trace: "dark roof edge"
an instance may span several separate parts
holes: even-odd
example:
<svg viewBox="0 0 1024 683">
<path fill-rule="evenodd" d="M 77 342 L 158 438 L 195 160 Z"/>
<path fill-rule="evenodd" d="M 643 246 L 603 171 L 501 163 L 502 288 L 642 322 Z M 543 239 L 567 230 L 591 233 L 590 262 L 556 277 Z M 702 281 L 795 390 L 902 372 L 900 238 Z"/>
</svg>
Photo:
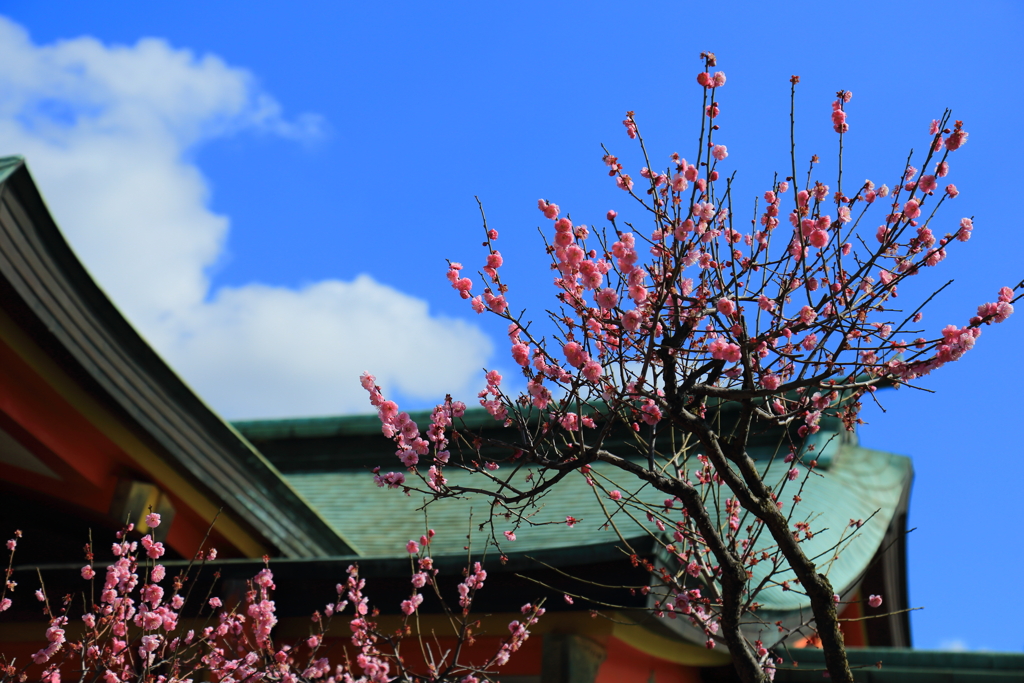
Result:
<svg viewBox="0 0 1024 683">
<path fill-rule="evenodd" d="M 847 656 L 852 667 L 873 667 L 878 662 L 882 663 L 881 671 L 924 670 L 951 672 L 956 671 L 1001 671 L 1024 672 L 1024 653 L 976 651 L 942 651 L 876 647 L 872 648 L 847 648 Z M 782 667 L 790 666 L 793 659 L 799 661 L 801 668 L 810 668 L 820 663 L 823 667 L 824 652 L 816 648 L 789 649 Z"/>
<path fill-rule="evenodd" d="M 202 401 L 132 327 L 81 264 L 59 230 L 22 158 L 0 158 L 0 198 L 15 220 L 0 222 L 0 275 L 17 294 L 41 328 L 73 361 L 79 370 L 102 390 L 108 402 L 128 416 L 180 466 L 196 484 L 224 501 L 233 513 L 287 557 L 304 557 L 346 554 L 357 552 L 308 505 L 253 446 Z"/>
</svg>

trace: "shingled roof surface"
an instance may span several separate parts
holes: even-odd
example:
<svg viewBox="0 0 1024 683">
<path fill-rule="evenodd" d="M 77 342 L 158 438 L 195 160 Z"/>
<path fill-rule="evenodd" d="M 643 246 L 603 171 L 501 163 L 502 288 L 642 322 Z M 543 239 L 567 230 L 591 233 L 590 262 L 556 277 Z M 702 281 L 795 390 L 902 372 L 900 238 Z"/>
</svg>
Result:
<svg viewBox="0 0 1024 683">
<path fill-rule="evenodd" d="M 592 468 L 597 486 L 591 486 L 582 474 L 572 474 L 542 496 L 527 519 L 492 517 L 489 501 L 483 495 L 437 500 L 422 492 L 375 488 L 371 468 L 379 464 L 384 471 L 403 469 L 390 442 L 382 436 L 376 416 L 234 423 L 236 427 L 276 464 L 288 481 L 359 554 L 372 557 L 404 555 L 406 541 L 419 537 L 427 527 L 440 531 L 433 543 L 433 554 L 464 553 L 468 543 L 477 551 L 496 541 L 503 553 L 560 550 L 568 557 L 585 553 L 587 547 L 621 542 L 648 538 L 650 525 L 637 504 L 661 506 L 667 496 L 611 466 L 600 462 Z M 789 504 L 798 492 L 802 500 L 793 516 L 794 521 L 807 520 L 818 533 L 805 542 L 805 550 L 826 571 L 837 590 L 846 590 L 856 583 L 879 548 L 913 475 L 909 458 L 860 447 L 852 434 L 824 431 L 818 434 L 818 456 L 827 466 L 787 484 L 780 498 Z M 802 593 L 771 585 L 758 598 L 767 610 L 786 612 L 808 607 L 809 601 Z M 782 481 L 790 465 L 770 458 L 776 449 L 762 445 L 751 452 L 771 481 Z M 450 485 L 485 487 L 494 485 L 483 475 L 448 466 L 444 471 Z M 488 426 L 489 416 L 479 410 L 466 413 L 473 426 Z M 510 481 L 522 488 L 532 469 L 521 468 Z M 490 474 L 504 478 L 513 474 L 514 467 L 506 465 Z M 617 488 L 624 496 L 619 504 L 611 500 L 606 492 Z M 723 501 L 708 500 L 709 509 L 720 510 Z M 502 533 L 514 530 L 517 540 L 509 543 Z M 850 528 L 851 519 L 868 520 L 859 528 Z M 572 528 L 565 524 L 568 515 L 580 520 Z M 755 576 L 769 568 L 764 564 L 755 567 Z M 718 496 L 717 487 L 708 487 L 709 496 Z M 793 579 L 792 575 L 781 575 L 778 580 Z"/>
</svg>

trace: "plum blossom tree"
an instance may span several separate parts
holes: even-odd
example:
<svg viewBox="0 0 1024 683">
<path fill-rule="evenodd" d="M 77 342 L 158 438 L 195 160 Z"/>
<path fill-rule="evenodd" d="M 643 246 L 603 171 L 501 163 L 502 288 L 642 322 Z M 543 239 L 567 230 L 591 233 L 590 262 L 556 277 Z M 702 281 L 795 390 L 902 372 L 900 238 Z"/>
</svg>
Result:
<svg viewBox="0 0 1024 683">
<path fill-rule="evenodd" d="M 495 231 L 484 221 L 486 256 L 480 274 L 482 293 L 460 263 L 450 263 L 447 275 L 453 288 L 477 310 L 507 321 L 511 356 L 527 381 L 524 394 L 505 393 L 502 375 L 490 369 L 478 402 L 506 428 L 504 438 L 481 435 L 459 425 L 467 406 L 449 397 L 435 409 L 425 431 L 382 394 L 372 375 L 364 374 L 363 383 L 404 468 L 394 472 L 375 471 L 378 486 L 420 490 L 435 498 L 488 495 L 494 514 L 528 523 L 540 497 L 569 476 L 585 476 L 594 487 L 593 465 L 601 463 L 669 497 L 663 506 L 646 505 L 616 489 L 606 492 L 614 507 L 629 504 L 679 566 L 651 570 L 665 597 L 657 611 L 682 613 L 706 634 L 708 647 L 726 645 L 742 681 L 765 681 L 775 676 L 775 653 L 743 636 L 741 620 L 756 617 L 757 595 L 784 568 L 808 596 L 831 680 L 852 681 L 837 613 L 838 598 L 826 574 L 803 549 L 812 526 L 795 515 L 801 499 L 782 496 L 787 483 L 812 476 L 816 461 L 807 441 L 826 416 L 839 418 L 848 430 L 856 426 L 861 403 L 880 386 L 904 386 L 961 357 L 975 345 L 985 326 L 1007 320 L 1024 284 L 1002 288 L 961 325 L 951 324 L 929 334 L 921 322 L 926 300 L 898 306 L 897 291 L 905 281 L 930 272 L 972 236 L 972 218 L 949 218 L 944 208 L 960 194 L 951 180 L 950 156 L 967 142 L 968 132 L 948 111 L 931 123 L 924 151 L 909 159 L 891 185 L 844 181 L 842 166 L 850 91 L 840 91 L 832 103 L 831 123 L 839 141 L 838 174 L 833 187 L 814 178 L 815 156 L 805 177 L 799 175 L 793 142 L 787 172 L 765 189 L 746 228 L 736 214 L 726 146 L 719 141 L 720 92 L 727 81 L 713 54 L 705 52 L 697 83 L 703 98 L 699 142 L 692 162 L 674 153 L 662 169 L 650 156 L 633 111 L 622 122 L 646 162 L 635 180 L 607 148 L 603 159 L 609 175 L 649 223 L 644 229 L 608 211 L 606 228 L 573 223 L 556 204 L 540 199 L 539 210 L 553 225 L 544 247 L 551 262 L 557 303 L 540 323 L 511 309 Z M 768 478 L 747 452 L 751 437 L 782 428 L 789 437 L 777 455 L 789 464 L 784 477 Z M 479 485 L 452 484 L 444 474 L 453 467 L 473 474 Z M 613 434 L 629 433 L 629 445 L 608 446 Z M 751 571 L 759 563 L 771 566 L 766 578 Z M 718 418 L 727 408 L 736 417 L 727 423 Z M 800 78 L 791 78 L 791 100 Z M 511 465 L 513 475 L 494 471 Z"/>
<path fill-rule="evenodd" d="M 484 587 L 487 572 L 478 564 L 466 569 L 464 581 L 458 585 L 458 610 L 451 611 L 456 648 L 438 652 L 437 641 L 412 632 L 410 622 L 423 600 L 423 590 L 433 590 L 442 598 L 435 579 L 438 573 L 429 552 L 433 530 L 406 545 L 412 564 L 410 597 L 401 602 L 402 626 L 397 632 L 387 632 L 375 621 L 379 611 L 371 604 L 357 566 L 352 564 L 321 612 L 314 612 L 309 636 L 293 643 L 281 643 L 272 633 L 279 620 L 273 594 L 276 587 L 269 564 L 252 577 L 243 599 L 234 604 L 207 594 L 200 605 L 187 605 L 199 571 L 217 557 L 216 549 L 200 549 L 195 561 L 175 572 L 160 562 L 166 549 L 148 534 L 137 541 L 129 540 L 130 524 L 111 547 L 113 558 L 102 570 L 91 547 L 86 545 L 86 563 L 80 570 L 87 587 L 80 595 L 68 595 L 53 603 L 43 585 L 34 593 L 48 622 L 44 645 L 25 663 L 0 653 L 0 683 L 24 682 L 30 674 L 47 683 L 60 683 L 63 674 L 81 681 L 167 683 L 190 683 L 194 680 L 345 683 L 434 682 L 480 683 L 490 680 L 529 637 L 531 628 L 544 613 L 542 605 L 524 604 L 521 619 L 513 620 L 496 651 L 488 655 L 468 654 L 464 645 L 472 640 L 475 621 L 469 616 L 477 592 Z M 326 653 L 332 622 L 348 618 L 349 645 L 343 660 L 332 662 Z M 0 613 L 10 609 L 17 584 L 11 576 L 14 556 L 21 531 L 6 543 L 9 559 L 0 596 Z M 411 666 L 402 655 L 403 643 L 412 639 L 425 660 L 424 667 Z M 82 621 L 79 638 L 69 637 L 71 619 Z M 152 513 L 145 520 L 152 530 L 161 525 L 160 515 Z M 83 613 L 74 613 L 78 603 L 87 605 Z"/>
</svg>

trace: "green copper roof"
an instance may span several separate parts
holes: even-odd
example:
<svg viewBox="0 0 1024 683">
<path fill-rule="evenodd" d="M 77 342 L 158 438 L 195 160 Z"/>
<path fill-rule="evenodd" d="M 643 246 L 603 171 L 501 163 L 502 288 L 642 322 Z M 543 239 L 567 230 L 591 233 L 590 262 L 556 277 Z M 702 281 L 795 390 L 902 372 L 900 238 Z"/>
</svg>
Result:
<svg viewBox="0 0 1024 683">
<path fill-rule="evenodd" d="M 580 547 L 619 541 L 616 529 L 606 524 L 606 509 L 619 532 L 627 539 L 647 538 L 643 513 L 629 507 L 620 508 L 579 474 L 570 475 L 539 499 L 536 511 L 523 523 L 497 517 L 492 528 L 490 506 L 483 496 L 431 502 L 424 517 L 423 505 L 429 497 L 415 491 L 406 497 L 401 491 L 375 488 L 370 470 L 350 468 L 331 471 L 284 473 L 289 483 L 340 533 L 366 556 L 403 555 L 406 541 L 419 537 L 427 526 L 440 531 L 433 544 L 435 554 L 462 553 L 471 531 L 473 548 L 480 550 L 494 537 L 504 552 L 563 549 L 568 552 Z M 792 521 L 809 520 L 816 534 L 805 543 L 805 550 L 829 576 L 838 591 L 853 587 L 877 550 L 913 473 L 908 458 L 860 447 L 839 435 L 832 442 L 832 467 L 809 476 L 801 493 L 802 500 Z M 619 489 L 627 500 L 632 496 L 645 504 L 658 505 L 667 497 L 607 464 L 596 463 L 593 474 L 608 489 Z M 807 607 L 810 602 L 800 593 L 769 586 L 757 599 L 769 611 L 792 611 Z M 448 467 L 444 472 L 450 484 L 483 487 L 489 484 L 484 476 Z M 777 461 L 767 474 L 770 481 L 781 481 L 789 466 Z M 787 483 L 780 499 L 790 505 L 802 479 Z M 378 461 L 387 470 L 402 471 L 401 464 L 391 455 Z M 866 519 L 876 515 L 859 529 L 849 529 L 850 519 Z M 510 476 L 512 468 L 504 466 L 492 474 L 504 478 Z M 523 469 L 511 480 L 522 485 L 529 471 Z M 502 534 L 514 530 L 518 540 L 509 543 Z M 567 515 L 581 520 L 572 529 L 566 525 Z M 836 558 L 830 549 L 839 543 L 843 550 Z M 248 437 L 258 440 L 244 425 L 237 425 Z M 768 567 L 762 564 L 754 568 L 756 578 Z"/>
</svg>

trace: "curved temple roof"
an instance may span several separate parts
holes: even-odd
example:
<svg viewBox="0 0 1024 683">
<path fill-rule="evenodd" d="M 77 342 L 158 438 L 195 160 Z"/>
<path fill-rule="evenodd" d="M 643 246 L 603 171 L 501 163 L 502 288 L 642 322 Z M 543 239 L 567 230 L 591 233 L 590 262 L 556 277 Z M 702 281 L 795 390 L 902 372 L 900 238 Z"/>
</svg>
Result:
<svg viewBox="0 0 1024 683">
<path fill-rule="evenodd" d="M 4 315 L 9 317 L 71 377 L 148 444 L 153 444 L 161 460 L 215 502 L 212 509 L 224 504 L 227 521 L 237 524 L 286 557 L 312 557 L 351 553 L 350 546 L 305 503 L 273 466 L 228 424 L 208 408 L 135 331 L 89 275 L 61 235 L 21 157 L 0 157 L 0 290 Z"/>
<path fill-rule="evenodd" d="M 521 524 L 499 518 L 492 525 L 488 501 L 481 495 L 433 501 L 423 510 L 428 494 L 372 488 L 372 466 L 403 471 L 381 431 L 377 416 L 238 422 L 235 426 L 275 462 L 295 489 L 365 557 L 403 556 L 405 542 L 422 534 L 427 526 L 440 530 L 432 543 L 434 555 L 464 555 L 469 533 L 474 551 L 482 551 L 489 542 L 498 541 L 502 553 L 519 555 L 540 552 L 574 563 L 600 547 L 634 545 L 642 555 L 653 546 L 644 513 L 629 501 L 662 506 L 666 496 L 608 464 L 596 463 L 592 471 L 600 487 L 591 487 L 581 474 L 568 477 L 540 498 L 537 512 Z M 878 554 L 901 537 L 913 473 L 909 458 L 858 446 L 856 436 L 830 424 L 815 436 L 816 451 L 823 466 L 784 485 L 780 497 L 791 510 L 793 495 L 799 493 L 801 501 L 792 514 L 793 521 L 809 521 L 814 536 L 804 541 L 805 549 L 844 597 L 854 593 Z M 777 641 L 776 620 L 795 627 L 809 607 L 809 600 L 798 590 L 784 590 L 780 582 L 794 580 L 790 572 L 779 572 L 757 597 L 760 618 L 771 627 L 748 627 L 766 642 Z M 774 446 L 752 446 L 751 454 L 772 480 L 783 481 L 790 466 L 773 458 Z M 444 470 L 449 484 L 484 487 L 489 483 L 480 475 L 449 467 Z M 494 421 L 482 411 L 472 410 L 465 415 L 475 428 L 493 429 Z M 894 551 L 895 573 L 902 576 L 902 544 Z M 763 578 L 770 569 L 767 562 L 753 567 L 755 578 Z M 620 504 L 611 500 L 606 493 L 616 488 L 624 495 Z M 677 561 L 662 550 L 658 560 L 677 567 Z M 507 464 L 493 474 L 505 479 L 512 469 Z M 512 480 L 521 484 L 530 470 L 523 469 Z M 569 514 L 580 521 L 570 529 L 565 522 Z M 516 541 L 506 541 L 504 531 L 515 531 Z M 893 595 L 889 605 L 901 602 L 904 596 Z M 707 487 L 709 497 L 717 495 L 716 487 Z M 864 521 L 860 527 L 850 525 L 855 519 Z M 905 593 L 898 584 L 892 591 Z M 709 498 L 709 510 L 717 507 Z M 614 526 L 605 523 L 609 514 Z"/>
</svg>

